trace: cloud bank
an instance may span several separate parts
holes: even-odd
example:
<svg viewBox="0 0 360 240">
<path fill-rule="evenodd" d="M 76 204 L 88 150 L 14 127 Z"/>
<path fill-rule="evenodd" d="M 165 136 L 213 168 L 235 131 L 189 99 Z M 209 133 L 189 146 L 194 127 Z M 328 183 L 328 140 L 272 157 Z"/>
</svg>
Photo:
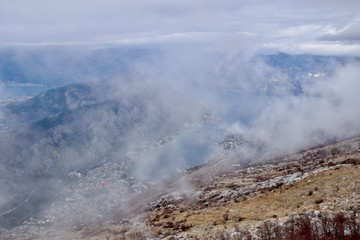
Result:
<svg viewBox="0 0 360 240">
<path fill-rule="evenodd" d="M 331 141 L 338 140 L 354 136 L 360 134 L 360 125 L 358 121 L 360 117 L 360 111 L 356 107 L 356 103 L 360 101 L 358 90 L 360 86 L 360 82 L 358 77 L 360 73 L 360 65 L 357 63 L 340 67 L 336 70 L 334 75 L 328 78 L 322 79 L 305 87 L 303 95 L 297 96 L 283 97 L 272 101 L 266 107 L 261 110 L 261 114 L 254 121 L 250 126 L 245 126 L 240 123 L 236 123 L 228 127 L 229 132 L 237 132 L 254 139 L 258 139 L 268 147 L 266 154 L 272 153 L 279 154 L 288 153 L 318 144 L 322 144 Z"/>
<path fill-rule="evenodd" d="M 357 26 L 360 3 L 352 0 L 340 1 L 312 1 L 292 2 L 280 0 L 269 2 L 264 0 L 248 1 L 240 1 L 229 0 L 220 2 L 213 0 L 183 1 L 171 2 L 162 0 L 150 1 L 139 0 L 133 1 L 120 1 L 110 0 L 106 1 L 94 0 L 57 1 L 33 0 L 29 1 L 13 0 L 1 0 L 0 5 L 0 44 L 4 46 L 13 45 L 32 45 L 36 46 L 55 45 L 143 44 L 150 44 L 162 42 L 210 41 L 226 37 L 233 38 L 239 36 L 244 39 L 251 35 L 250 41 L 254 44 L 301 44 L 318 43 L 318 39 L 337 40 L 347 45 L 346 40 L 358 40 Z"/>
</svg>

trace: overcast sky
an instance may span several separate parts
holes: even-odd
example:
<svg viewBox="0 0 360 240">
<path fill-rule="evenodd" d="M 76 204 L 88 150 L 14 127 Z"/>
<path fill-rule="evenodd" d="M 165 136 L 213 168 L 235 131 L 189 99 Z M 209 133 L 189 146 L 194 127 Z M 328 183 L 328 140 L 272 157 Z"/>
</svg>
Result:
<svg viewBox="0 0 360 240">
<path fill-rule="evenodd" d="M 80 44 L 139 44 L 159 42 L 226 41 L 236 42 L 245 39 L 249 41 L 266 47 L 287 49 L 289 51 L 329 51 L 334 53 L 341 52 L 360 54 L 360 0 L 304 0 L 300 1 L 280 0 L 185 0 L 178 1 L 162 0 L 60 0 L 0 0 L 0 45 L 47 45 Z"/>
</svg>

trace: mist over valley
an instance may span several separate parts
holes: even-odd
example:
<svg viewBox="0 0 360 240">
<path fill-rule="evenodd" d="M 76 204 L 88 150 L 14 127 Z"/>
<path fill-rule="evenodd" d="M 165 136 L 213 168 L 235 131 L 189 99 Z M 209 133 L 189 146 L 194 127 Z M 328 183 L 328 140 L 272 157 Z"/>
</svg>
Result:
<svg viewBox="0 0 360 240">
<path fill-rule="evenodd" d="M 314 3 L 307 1 L 296 6 L 278 1 L 272 5 L 263 1 L 237 3 L 231 0 L 221 5 L 215 1 L 191 3 L 187 1 L 170 4 L 160 0 L 151 4 L 141 0 L 139 4 L 77 0 L 56 5 L 56 10 L 44 11 L 49 3 L 41 0 L 31 0 L 35 4 L 0 1 L 0 92 L 0 239 L 220 239 L 273 239 L 296 239 L 286 235 L 293 223 L 310 220 L 308 230 L 318 232 L 320 239 L 330 239 L 340 232 L 349 239 L 358 239 L 360 232 L 351 226 L 359 225 L 359 174 L 360 96 L 360 56 L 357 1 L 346 1 L 342 5 L 335 1 Z M 337 214 L 342 214 L 342 223 L 329 228 L 332 235 L 326 236 L 328 226 L 319 224 L 336 219 Z M 293 232 L 302 231 L 301 227 L 294 227 Z"/>
</svg>

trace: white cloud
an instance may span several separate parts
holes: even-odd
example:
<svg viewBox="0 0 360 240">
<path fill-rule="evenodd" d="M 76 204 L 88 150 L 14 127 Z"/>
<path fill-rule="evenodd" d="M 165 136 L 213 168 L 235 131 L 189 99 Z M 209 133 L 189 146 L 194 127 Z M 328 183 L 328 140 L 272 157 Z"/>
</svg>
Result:
<svg viewBox="0 0 360 240">
<path fill-rule="evenodd" d="M 316 40 L 324 32 L 316 30 L 330 26 L 340 26 L 345 24 L 356 16 L 360 7 L 360 1 L 309 1 L 293 2 L 281 0 L 273 1 L 258 0 L 252 1 L 237 1 L 233 0 L 219 1 L 214 0 L 176 1 L 155 0 L 151 1 L 139 0 L 131 1 L 101 0 L 65 0 L 61 1 L 49 0 L 1 0 L 0 5 L 0 45 L 35 45 L 68 44 L 133 43 L 174 41 L 207 40 L 202 33 L 218 33 L 227 36 L 235 35 L 239 32 L 249 32 L 258 36 L 257 42 L 272 42 L 280 37 L 282 42 L 297 42 L 311 39 Z"/>
<path fill-rule="evenodd" d="M 360 18 L 358 18 L 353 21 L 347 24 L 343 27 L 339 29 L 334 29 L 328 33 L 320 37 L 320 39 L 326 40 L 345 41 L 355 41 L 359 42 L 360 40 Z"/>
<path fill-rule="evenodd" d="M 340 56 L 360 56 L 360 44 L 346 44 L 339 42 L 340 43 L 328 42 L 303 42 L 305 43 L 294 44 L 272 43 L 266 43 L 262 45 L 265 49 L 278 50 L 289 53 L 293 54 L 297 54 L 304 53 L 321 55 Z"/>
<path fill-rule="evenodd" d="M 314 32 L 319 30 L 320 27 L 316 25 L 311 25 L 303 25 L 286 28 L 279 31 L 279 35 L 281 36 L 288 37 L 295 37 L 300 36 L 305 34 L 314 33 Z"/>
<path fill-rule="evenodd" d="M 360 125 L 358 120 L 360 117 L 360 110 L 353 106 L 360 101 L 360 96 L 358 92 L 360 85 L 359 77 L 360 69 L 358 64 L 350 64 L 338 69 L 334 76 L 329 79 L 320 80 L 307 88 L 304 89 L 305 94 L 299 97 L 292 97 L 288 99 L 282 99 L 277 101 L 264 110 L 261 117 L 257 121 L 252 130 L 257 137 L 267 142 L 276 149 L 288 151 L 310 146 L 315 144 L 319 144 L 331 139 L 340 139 L 353 136 L 360 131 Z"/>
</svg>

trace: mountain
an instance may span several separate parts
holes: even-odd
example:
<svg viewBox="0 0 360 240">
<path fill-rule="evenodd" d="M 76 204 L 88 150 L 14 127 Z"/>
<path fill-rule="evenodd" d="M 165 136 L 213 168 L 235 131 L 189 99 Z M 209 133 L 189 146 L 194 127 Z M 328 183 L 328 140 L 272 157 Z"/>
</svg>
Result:
<svg viewBox="0 0 360 240">
<path fill-rule="evenodd" d="M 143 236 L 153 236 L 157 239 L 268 239 L 312 239 L 304 237 L 312 234 L 320 239 L 336 239 L 340 236 L 345 236 L 351 239 L 360 239 L 360 229 L 355 227 L 360 219 L 359 212 L 359 196 L 358 185 L 360 179 L 358 175 L 360 164 L 359 152 L 360 142 L 359 136 L 350 139 L 302 150 L 298 152 L 263 161 L 257 164 L 245 164 L 239 159 L 230 165 L 223 161 L 219 161 L 188 170 L 185 174 L 181 175 L 139 196 L 135 210 L 142 206 L 143 212 L 138 211 L 147 221 L 148 230 Z M 185 178 L 189 186 L 182 189 L 179 185 Z M 98 231 L 99 235 L 106 236 L 105 232 Z M 334 232 L 333 226 L 337 227 L 340 232 Z M 308 224 L 305 230 L 301 224 Z M 127 226 L 135 226 L 131 221 Z M 336 223 L 340 215 L 342 220 Z M 134 227 L 132 231 L 140 231 Z M 298 238 L 295 233 L 300 234 Z"/>
<path fill-rule="evenodd" d="M 72 109 L 76 109 L 96 102 L 96 96 L 93 89 L 89 85 L 77 83 L 63 87 L 46 91 L 27 100 L 26 101 L 9 103 L 5 107 L 9 114 L 13 115 L 19 118 L 18 120 L 26 124 L 38 121 L 45 118 L 50 116 L 54 116 Z"/>
<path fill-rule="evenodd" d="M 59 86 L 76 82 L 93 79 L 106 79 L 133 71 L 137 66 L 145 63 L 149 64 L 159 56 L 160 52 L 154 49 L 144 48 L 97 48 L 93 49 L 65 47 L 47 47 L 43 48 L 8 48 L 0 49 L 0 81 L 7 84 L 16 83 L 32 83 L 41 84 L 49 86 Z"/>
<path fill-rule="evenodd" d="M 21 94 L 21 95 L 36 94 L 47 89 L 83 81 L 99 81 L 106 82 L 118 77 L 138 73 L 145 73 L 155 77 L 162 77 L 169 81 L 177 81 L 177 75 L 190 81 L 192 85 L 234 91 L 245 93 L 253 93 L 277 95 L 301 94 L 303 86 L 317 79 L 326 77 L 332 74 L 337 67 L 353 62 L 358 62 L 360 58 L 340 56 L 324 56 L 305 54 L 287 54 L 281 52 L 248 56 L 241 52 L 230 55 L 222 53 L 202 50 L 195 53 L 193 48 L 181 48 L 177 50 L 170 47 L 157 47 L 151 48 L 134 47 L 84 48 L 78 49 L 70 47 L 25 48 L 21 49 L 12 48 L 0 50 L 0 85 L 5 86 L 12 95 Z M 188 61 L 189 54 L 197 64 L 195 65 Z"/>
<path fill-rule="evenodd" d="M 28 48 L 0 48 L 0 87 L 6 89 L 2 93 L 1 100 L 5 100 L 8 97 L 35 95 L 41 92 L 73 83 L 84 82 L 95 82 L 98 80 L 105 82 L 117 77 L 149 69 L 156 63 L 161 55 L 159 50 L 148 48 L 127 47 L 101 48 L 88 48 L 58 47 Z"/>
<path fill-rule="evenodd" d="M 354 240 L 360 238 L 359 219 L 359 194 L 358 190 L 360 159 L 359 153 L 360 141 L 359 136 L 349 139 L 314 147 L 297 152 L 268 159 L 260 163 L 252 164 L 243 163 L 240 158 L 235 162 L 229 162 L 221 158 L 216 161 L 189 169 L 187 171 L 158 184 L 144 185 L 140 182 L 128 183 L 124 185 L 114 185 L 114 179 L 108 179 L 101 174 L 107 169 L 122 174 L 120 165 L 107 164 L 91 171 L 85 176 L 74 172 L 74 177 L 79 179 L 77 185 L 71 185 L 66 199 L 58 200 L 50 209 L 43 214 L 25 221 L 22 226 L 2 231 L 3 239 L 22 239 L 30 236 L 36 239 L 204 239 L 300 239 L 307 236 L 316 236 L 320 239 L 338 239 L 342 236 Z M 85 213 L 81 209 L 90 209 L 88 203 L 84 205 L 84 197 L 100 200 L 100 209 L 112 204 L 104 198 L 114 187 L 118 191 L 113 197 L 119 198 L 122 191 L 130 187 L 136 192 L 127 199 L 115 203 L 110 212 L 98 214 L 90 213 L 94 217 L 70 226 L 64 223 L 80 213 Z M 86 184 L 90 177 L 99 184 L 93 188 Z M 67 211 L 71 205 L 77 206 L 79 210 L 74 213 Z M 225 150 L 228 150 L 230 136 L 224 142 Z M 236 142 L 241 145 L 243 141 L 237 138 Z M 62 224 L 57 224 L 58 218 Z"/>
<path fill-rule="evenodd" d="M 338 74 L 336 68 L 351 65 L 353 73 L 357 58 L 304 55 L 290 55 L 282 53 L 253 56 L 249 59 L 239 53 L 232 56 L 208 53 L 209 58 L 194 64 L 178 52 L 169 57 L 164 52 L 136 49 L 99 49 L 88 51 L 77 50 L 78 55 L 67 52 L 59 55 L 59 48 L 37 51 L 9 52 L 3 56 L 2 76 L 15 76 L 2 81 L 5 86 L 24 84 L 38 84 L 46 86 L 46 91 L 25 97 L 9 98 L 0 102 L 0 238 L 21 239 L 82 239 L 206 239 L 226 238 L 252 239 L 276 231 L 276 240 L 290 228 L 300 236 L 298 224 L 305 223 L 314 228 L 325 221 L 334 224 L 334 217 L 342 214 L 342 223 L 337 227 L 354 232 L 351 226 L 358 222 L 356 187 L 357 183 L 359 141 L 357 129 L 357 111 L 347 111 L 347 104 L 355 102 L 346 89 L 338 89 L 332 78 Z M 58 77 L 60 87 L 49 87 Z M 44 72 L 35 70 L 44 64 L 46 68 Z M 174 55 L 179 61 L 165 61 Z M 357 86 L 348 74 L 350 86 Z M 334 142 L 346 137 L 354 137 L 338 142 Z M 76 81 L 84 76 L 84 83 Z M 30 63 L 30 69 L 21 69 Z M 334 125 L 329 119 L 335 117 Z"/>
<path fill-rule="evenodd" d="M 60 198 L 67 196 L 73 191 L 79 192 L 83 185 L 89 185 L 90 189 L 96 188 L 99 181 L 104 181 L 109 178 L 114 185 L 130 184 L 131 190 L 126 191 L 135 191 L 135 184 L 136 180 L 127 176 L 130 167 L 135 160 L 134 156 L 152 147 L 159 148 L 166 144 L 187 129 L 192 128 L 204 122 L 203 114 L 204 108 L 199 104 L 177 92 L 169 88 L 166 94 L 162 93 L 155 85 L 132 88 L 132 86 L 123 84 L 114 91 L 114 86 L 108 87 L 104 85 L 88 84 L 80 83 L 49 90 L 33 97 L 3 105 L 4 125 L 8 130 L 1 136 L 1 175 L 0 179 L 1 189 L 1 199 L 0 212 L 5 212 L 9 209 L 18 209 L 8 214 L 2 214 L 0 223 L 7 225 L 16 225 L 31 214 L 35 215 L 42 211 L 44 207 Z M 131 197 L 131 193 L 119 193 L 118 202 L 123 198 Z M 93 199 L 86 197 L 82 205 L 90 204 Z M 86 177 L 79 182 L 77 178 L 79 174 Z M 39 188 L 49 189 L 46 195 Z M 94 177 L 95 172 L 106 177 Z M 29 203 L 24 205 L 18 201 L 24 201 Z M 112 190 L 110 196 L 115 194 Z"/>
<path fill-rule="evenodd" d="M 102 97 L 109 95 L 111 90 L 85 84 L 72 84 L 67 86 L 47 91 L 24 101 L 8 103 L 4 107 L 4 112 L 8 115 L 4 122 L 12 131 L 14 136 L 24 149 L 32 149 L 37 143 L 42 142 L 39 147 L 45 148 L 39 152 L 43 155 L 36 158 L 49 158 L 45 152 L 57 149 L 64 151 L 68 147 L 72 149 L 81 149 L 96 144 L 101 145 L 102 150 L 98 148 L 98 152 L 112 152 L 107 147 L 120 149 L 126 145 L 125 139 L 136 132 L 138 144 L 151 138 L 157 139 L 173 133 L 186 125 L 200 120 L 201 112 L 193 112 L 189 111 L 187 115 L 178 114 L 177 118 L 168 118 L 180 110 L 188 105 L 197 105 L 178 93 L 169 90 L 170 94 L 164 95 L 155 88 L 148 87 L 146 93 L 141 91 L 130 94 L 121 94 L 117 97 Z M 18 153 L 17 161 L 23 163 L 38 149 L 24 153 L 26 157 L 22 158 L 23 153 Z M 161 123 L 163 131 L 157 131 Z"/>
<path fill-rule="evenodd" d="M 230 56 L 224 56 L 219 58 L 212 70 L 210 74 L 211 83 L 218 88 L 244 93 L 252 93 L 272 95 L 298 95 L 303 93 L 303 87 L 309 84 L 313 84 L 317 80 L 326 78 L 331 76 L 338 67 L 355 62 L 359 62 L 360 58 L 352 57 L 330 56 L 324 56 L 305 54 L 288 54 L 279 52 L 274 54 L 260 54 L 246 58 L 241 53 Z"/>
<path fill-rule="evenodd" d="M 296 94 L 302 93 L 302 89 L 306 84 L 310 84 L 317 80 L 322 79 L 329 77 L 334 73 L 336 69 L 340 67 L 350 63 L 359 62 L 360 59 L 356 57 L 336 56 L 325 56 L 306 54 L 297 54 L 293 55 L 280 52 L 276 54 L 271 54 L 263 56 L 263 60 L 265 63 L 273 68 L 278 69 L 279 71 L 287 76 L 289 82 L 298 88 Z"/>
</svg>

